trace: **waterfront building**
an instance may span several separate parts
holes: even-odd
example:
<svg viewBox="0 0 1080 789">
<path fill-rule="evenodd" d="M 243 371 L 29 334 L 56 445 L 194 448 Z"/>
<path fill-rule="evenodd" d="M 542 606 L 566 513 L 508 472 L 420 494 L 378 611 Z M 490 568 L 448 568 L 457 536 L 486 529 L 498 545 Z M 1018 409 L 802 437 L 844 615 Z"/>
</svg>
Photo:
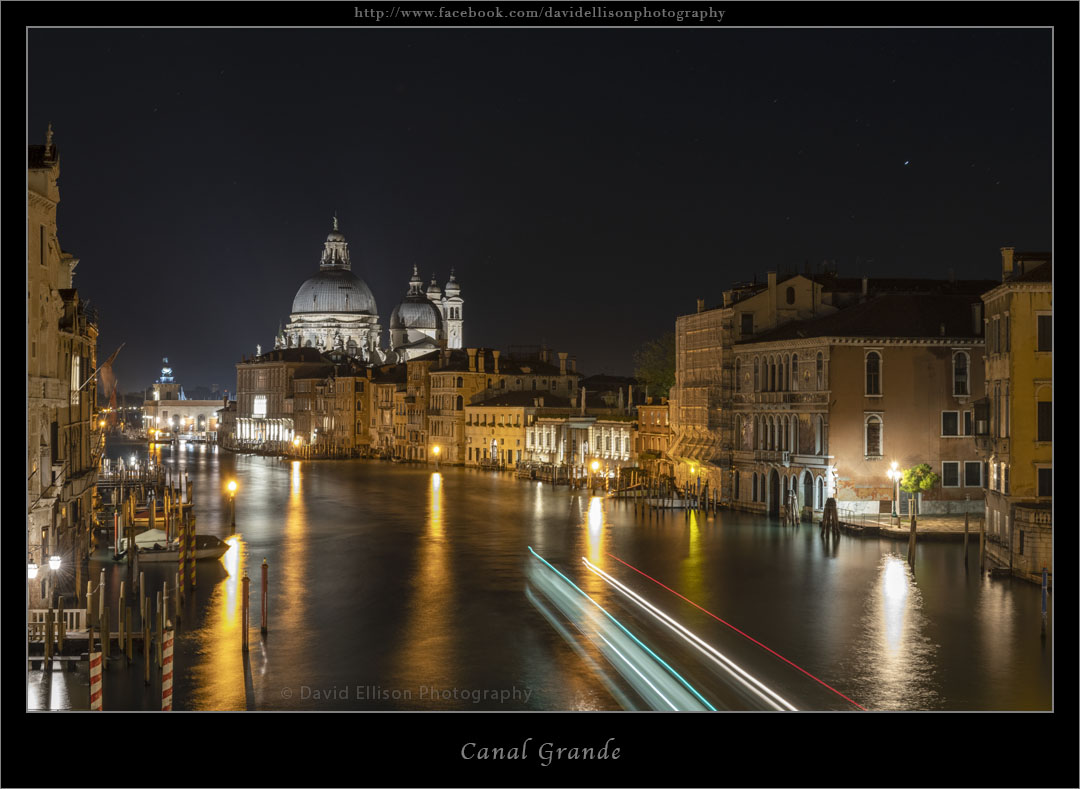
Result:
<svg viewBox="0 0 1080 789">
<path fill-rule="evenodd" d="M 405 366 L 395 364 L 370 368 L 372 375 L 369 388 L 370 410 L 370 445 L 373 452 L 381 457 L 387 458 L 396 456 L 394 446 L 396 433 L 395 416 L 395 395 L 400 392 L 403 399 L 406 389 Z"/>
<path fill-rule="evenodd" d="M 678 485 L 692 485 L 700 478 L 726 502 L 736 499 L 734 470 L 735 432 L 734 416 L 735 344 L 749 340 L 796 321 L 805 321 L 832 315 L 885 294 L 933 295 L 938 292 L 975 295 L 986 289 L 987 280 L 967 281 L 899 278 L 840 278 L 833 266 L 811 273 L 791 274 L 780 280 L 775 272 L 768 272 L 766 283 L 740 283 L 723 293 L 723 305 L 709 310 L 699 298 L 697 313 L 676 319 L 676 380 L 669 397 L 672 438 L 670 452 Z M 740 501 L 746 493 L 740 489 Z M 776 374 L 785 375 L 782 367 Z"/>
<path fill-rule="evenodd" d="M 27 240 L 27 563 L 34 566 L 28 585 L 29 608 L 40 608 L 55 604 L 57 594 L 79 594 L 85 585 L 84 566 L 89 554 L 102 435 L 95 418 L 98 321 L 95 312 L 81 299 L 73 281 L 79 259 L 61 249 L 57 229 L 59 154 L 50 125 L 44 145 L 28 145 Z M 51 571 L 48 560 L 53 556 L 60 557 L 60 571 Z"/>
<path fill-rule="evenodd" d="M 632 443 L 634 420 L 623 408 L 586 408 L 587 391 L 582 387 L 577 407 L 556 414 L 549 410 L 538 412 L 532 426 L 526 429 L 526 448 L 528 461 L 546 470 L 543 477 L 553 476 L 558 479 L 583 479 L 592 473 L 592 462 L 598 463 L 597 473 L 611 475 L 621 468 L 634 466 L 636 462 Z"/>
<path fill-rule="evenodd" d="M 237 405 L 236 428 L 231 445 L 236 448 L 286 452 L 295 435 L 300 435 L 306 446 L 313 441 L 318 423 L 304 413 L 305 408 L 314 404 L 313 379 L 325 380 L 334 369 L 334 361 L 313 347 L 275 349 L 246 359 L 237 364 Z M 297 390 L 295 382 L 305 380 L 302 390 Z"/>
<path fill-rule="evenodd" d="M 528 459 L 525 446 L 527 429 L 533 424 L 536 414 L 541 408 L 546 396 L 520 390 L 502 393 L 488 399 L 465 406 L 465 444 L 466 466 L 491 465 L 512 469 Z M 564 407 L 568 406 L 568 401 L 561 399 Z"/>
<path fill-rule="evenodd" d="M 646 402 L 637 406 L 637 417 L 632 438 L 638 466 L 652 476 L 673 476 L 673 464 L 668 454 L 671 437 L 671 430 L 669 418 L 669 406 L 667 398 L 650 398 Z"/>
<path fill-rule="evenodd" d="M 681 486 L 702 484 L 719 493 L 722 501 L 729 502 L 733 499 L 732 452 L 734 441 L 731 402 L 734 380 L 733 344 L 792 321 L 834 313 L 838 308 L 827 302 L 824 283 L 804 275 L 793 275 L 778 281 L 776 272 L 768 272 L 766 283 L 740 283 L 723 293 L 723 305 L 706 310 L 704 300 L 698 299 L 697 313 L 676 318 L 676 380 L 669 397 L 672 438 L 668 452 L 674 463 L 676 482 Z"/>
<path fill-rule="evenodd" d="M 195 400 L 186 397 L 182 386 L 176 381 L 166 356 L 159 377 L 152 385 L 143 404 L 143 432 L 149 436 L 153 436 L 153 431 L 167 431 L 174 436 L 195 440 L 216 441 L 218 433 L 218 411 L 222 405 L 221 399 Z"/>
<path fill-rule="evenodd" d="M 1043 568 L 1052 576 L 1053 409 L 1053 277 L 1049 253 L 1016 253 L 1013 247 L 1002 248 L 1002 281 L 981 296 L 985 307 L 985 397 L 979 443 L 984 452 L 985 504 L 988 558 L 997 566 L 1010 568 L 1014 575 L 1040 582 Z"/>
<path fill-rule="evenodd" d="M 981 390 L 983 348 L 981 304 L 971 285 L 951 287 L 942 281 L 937 292 L 867 294 L 861 302 L 821 318 L 792 322 L 734 344 L 734 361 L 732 490 L 734 507 L 779 515 L 790 500 L 802 517 L 819 519 L 826 499 L 835 497 L 839 509 L 855 513 L 891 513 L 897 491 L 886 473 L 894 460 L 902 470 L 926 462 L 940 477 L 939 486 L 911 501 L 902 494 L 896 504 L 899 514 L 907 515 L 909 505 L 926 514 L 955 514 L 980 511 L 981 467 L 974 443 L 974 393 Z"/>
<path fill-rule="evenodd" d="M 568 353 L 558 353 L 558 366 L 552 362 L 552 352 L 546 349 L 513 349 L 505 356 L 498 350 L 482 348 L 445 349 L 438 356 L 438 364 L 431 369 L 431 397 L 428 414 L 431 440 L 440 444 L 440 462 L 464 465 L 477 458 L 478 446 L 469 447 L 466 441 L 466 405 L 483 402 L 513 392 L 554 395 L 569 400 L 576 396 L 581 375 L 577 373 L 575 360 L 568 358 Z"/>
</svg>

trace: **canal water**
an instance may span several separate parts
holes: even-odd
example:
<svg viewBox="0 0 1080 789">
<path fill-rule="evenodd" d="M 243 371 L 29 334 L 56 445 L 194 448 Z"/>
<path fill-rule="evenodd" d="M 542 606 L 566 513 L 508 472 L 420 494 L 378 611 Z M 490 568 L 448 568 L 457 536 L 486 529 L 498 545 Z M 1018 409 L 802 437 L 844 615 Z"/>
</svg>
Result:
<svg viewBox="0 0 1080 789">
<path fill-rule="evenodd" d="M 525 593 L 532 550 L 623 622 L 638 640 L 671 661 L 718 707 L 738 708 L 717 673 L 584 565 L 583 558 L 625 584 L 691 632 L 782 692 L 799 709 L 942 710 L 1049 710 L 1052 702 L 1052 607 L 1043 639 L 1040 589 L 1031 584 L 979 575 L 976 538 L 965 566 L 960 543 L 920 543 L 913 573 L 906 562 L 906 543 L 846 536 L 823 541 L 816 526 L 786 527 L 760 516 L 734 512 L 689 517 L 681 511 L 643 515 L 632 505 L 491 472 L 372 461 L 285 461 L 188 444 L 154 449 L 152 458 L 193 481 L 198 529 L 226 539 L 232 547 L 221 561 L 199 561 L 197 588 L 177 633 L 175 709 L 194 710 L 608 710 L 627 706 L 622 682 L 589 647 L 552 625 Z M 159 709 L 160 684 L 143 685 L 139 657 L 131 667 L 114 658 L 105 675 L 106 709 Z M 85 670 L 47 678 L 31 672 L 30 707 L 85 707 Z M 91 562 L 92 579 L 104 567 L 111 600 L 128 572 L 102 549 Z M 241 601 L 243 575 L 250 576 L 250 649 L 242 652 Z M 173 566 L 143 564 L 150 590 L 172 582 Z M 268 564 L 268 633 L 260 635 L 260 567 Z M 226 485 L 236 479 L 235 532 L 230 528 Z M 109 446 L 110 457 L 148 454 L 144 446 Z"/>
</svg>

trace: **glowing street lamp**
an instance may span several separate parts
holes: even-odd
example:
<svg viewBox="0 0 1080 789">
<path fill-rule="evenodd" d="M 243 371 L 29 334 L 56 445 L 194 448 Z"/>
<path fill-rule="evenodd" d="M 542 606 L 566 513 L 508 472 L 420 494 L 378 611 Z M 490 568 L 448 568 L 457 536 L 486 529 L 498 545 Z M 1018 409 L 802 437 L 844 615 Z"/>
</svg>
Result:
<svg viewBox="0 0 1080 789">
<path fill-rule="evenodd" d="M 38 571 L 38 565 L 33 562 L 29 562 L 27 569 L 28 579 L 33 580 L 37 577 Z"/>
<path fill-rule="evenodd" d="M 230 524 L 232 529 L 235 529 L 235 495 L 237 488 L 237 484 L 235 480 L 230 480 L 227 486 L 230 496 Z"/>
<path fill-rule="evenodd" d="M 440 447 L 436 444 L 433 448 L 433 453 L 435 457 L 436 466 L 437 471 L 439 467 L 439 459 Z"/>
<path fill-rule="evenodd" d="M 49 559 L 49 567 L 52 572 L 58 570 L 61 564 L 61 560 L 60 556 L 56 555 L 52 555 Z"/>
<path fill-rule="evenodd" d="M 591 471 L 589 481 L 589 489 L 591 494 L 593 487 L 593 482 L 592 475 L 598 470 L 599 466 L 599 462 L 595 460 L 590 464 Z"/>
<path fill-rule="evenodd" d="M 892 518 L 898 518 L 897 507 L 897 489 L 899 482 L 902 477 L 902 472 L 898 470 L 898 465 L 896 461 L 892 461 L 890 469 L 886 473 L 888 478 L 893 482 L 893 497 Z"/>
</svg>

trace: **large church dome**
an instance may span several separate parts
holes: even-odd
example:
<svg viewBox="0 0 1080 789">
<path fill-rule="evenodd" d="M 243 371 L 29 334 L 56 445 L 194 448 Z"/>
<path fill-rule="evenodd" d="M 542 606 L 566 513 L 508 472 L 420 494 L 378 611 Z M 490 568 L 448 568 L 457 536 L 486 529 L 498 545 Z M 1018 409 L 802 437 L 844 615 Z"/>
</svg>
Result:
<svg viewBox="0 0 1080 789">
<path fill-rule="evenodd" d="M 376 304 L 372 293 L 366 283 L 349 269 L 341 268 L 323 269 L 304 282 L 297 292 L 292 305 L 292 313 L 365 313 L 369 315 L 377 316 Z"/>
</svg>

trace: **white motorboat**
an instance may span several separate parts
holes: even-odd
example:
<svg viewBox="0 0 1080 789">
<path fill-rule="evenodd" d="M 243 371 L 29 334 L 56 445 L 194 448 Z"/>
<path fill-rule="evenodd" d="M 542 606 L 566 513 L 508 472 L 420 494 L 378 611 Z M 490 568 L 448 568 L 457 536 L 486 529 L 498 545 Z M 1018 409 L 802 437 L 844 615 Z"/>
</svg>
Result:
<svg viewBox="0 0 1080 789">
<path fill-rule="evenodd" d="M 167 542 L 165 532 L 159 529 L 150 529 L 135 535 L 135 542 L 139 562 L 179 562 L 179 544 L 177 539 Z M 212 534 L 195 534 L 195 556 L 196 560 L 207 559 L 218 559 L 229 550 L 230 545 Z M 127 554 L 127 538 L 121 538 L 118 559 Z"/>
</svg>

